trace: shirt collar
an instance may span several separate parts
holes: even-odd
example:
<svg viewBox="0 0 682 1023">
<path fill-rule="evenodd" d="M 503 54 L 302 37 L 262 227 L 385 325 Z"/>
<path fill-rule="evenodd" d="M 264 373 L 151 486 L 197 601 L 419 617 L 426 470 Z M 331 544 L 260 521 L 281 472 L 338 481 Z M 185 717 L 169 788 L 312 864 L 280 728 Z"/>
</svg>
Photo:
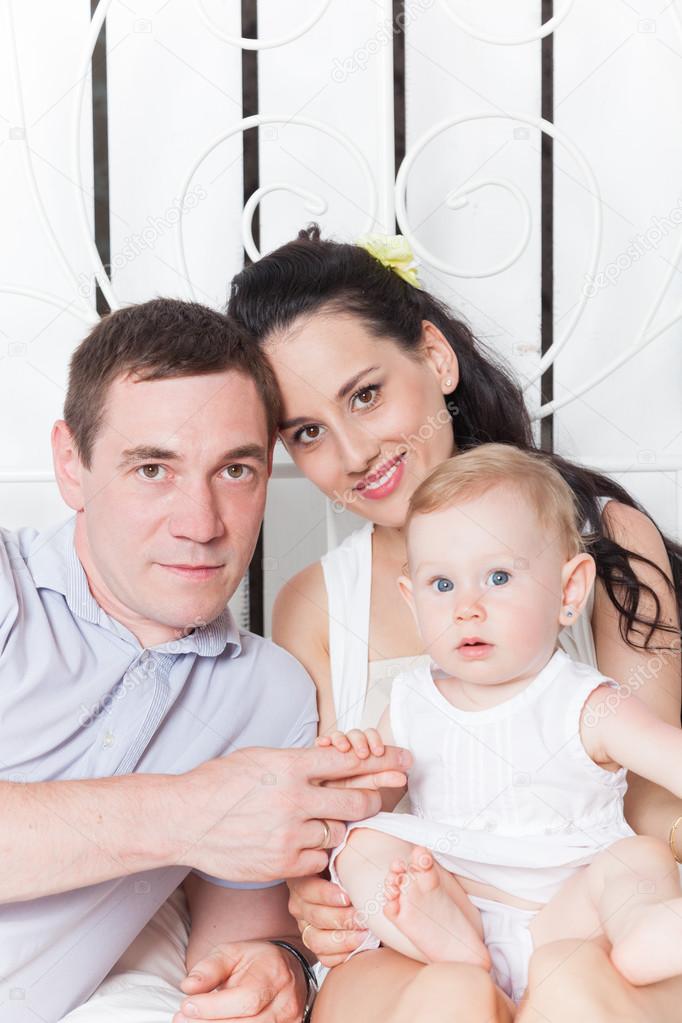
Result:
<svg viewBox="0 0 682 1023">
<path fill-rule="evenodd" d="M 75 616 L 123 636 L 139 647 L 139 642 L 123 625 L 107 615 L 92 596 L 84 569 L 77 555 L 74 542 L 75 515 L 36 535 L 27 556 L 27 563 L 36 587 L 53 590 L 63 595 L 71 611 Z M 201 656 L 214 657 L 226 651 L 230 657 L 238 656 L 241 651 L 241 639 L 239 629 L 227 606 L 219 616 L 207 624 L 195 629 L 187 636 L 158 645 L 150 649 L 170 654 L 195 652 Z"/>
</svg>

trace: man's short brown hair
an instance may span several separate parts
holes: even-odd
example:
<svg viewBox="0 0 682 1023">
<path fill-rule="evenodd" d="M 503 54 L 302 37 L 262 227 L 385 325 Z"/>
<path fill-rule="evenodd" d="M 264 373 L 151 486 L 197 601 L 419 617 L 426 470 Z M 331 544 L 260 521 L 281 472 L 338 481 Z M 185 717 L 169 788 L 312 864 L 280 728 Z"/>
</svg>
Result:
<svg viewBox="0 0 682 1023">
<path fill-rule="evenodd" d="M 252 380 L 262 401 L 266 415 L 269 435 L 273 440 L 281 417 L 280 395 L 274 375 L 264 356 L 238 323 L 219 312 L 196 303 L 164 298 L 158 298 L 144 303 L 123 308 L 103 317 L 76 349 L 70 363 L 68 387 L 64 408 L 64 419 L 73 436 L 83 465 L 90 469 L 95 438 L 105 415 L 107 392 L 113 380 L 130 374 L 140 381 L 216 373 L 233 370 Z"/>
</svg>

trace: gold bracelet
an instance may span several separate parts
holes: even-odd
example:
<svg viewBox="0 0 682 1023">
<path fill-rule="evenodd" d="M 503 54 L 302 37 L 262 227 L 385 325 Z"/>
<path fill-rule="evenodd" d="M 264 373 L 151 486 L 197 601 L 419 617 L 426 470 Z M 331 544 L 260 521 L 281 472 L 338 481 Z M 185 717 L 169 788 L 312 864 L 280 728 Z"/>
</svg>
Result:
<svg viewBox="0 0 682 1023">
<path fill-rule="evenodd" d="M 675 845 L 675 832 L 678 826 L 682 821 L 682 814 L 674 821 L 671 827 L 669 835 L 669 843 L 671 851 L 675 859 L 678 863 L 682 863 L 682 859 L 678 856 Z"/>
</svg>

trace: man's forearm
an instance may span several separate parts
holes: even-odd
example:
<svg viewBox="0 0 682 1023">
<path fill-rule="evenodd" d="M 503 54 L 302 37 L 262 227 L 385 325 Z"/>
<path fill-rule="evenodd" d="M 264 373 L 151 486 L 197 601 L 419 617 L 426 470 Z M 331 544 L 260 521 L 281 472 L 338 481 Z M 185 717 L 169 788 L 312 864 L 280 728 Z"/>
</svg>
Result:
<svg viewBox="0 0 682 1023">
<path fill-rule="evenodd" d="M 0 782 L 0 903 L 21 901 L 82 887 L 114 878 L 169 865 L 174 863 L 170 824 L 173 787 L 178 778 L 170 775 L 129 775 L 114 778 L 36 783 Z"/>
</svg>

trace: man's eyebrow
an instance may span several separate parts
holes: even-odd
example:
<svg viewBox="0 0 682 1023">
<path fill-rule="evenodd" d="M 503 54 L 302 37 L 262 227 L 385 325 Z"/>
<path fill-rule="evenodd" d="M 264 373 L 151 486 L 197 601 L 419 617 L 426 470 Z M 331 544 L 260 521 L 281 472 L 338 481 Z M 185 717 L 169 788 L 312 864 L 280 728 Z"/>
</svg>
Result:
<svg viewBox="0 0 682 1023">
<path fill-rule="evenodd" d="M 379 366 L 371 366 L 354 375 L 354 376 L 344 383 L 337 393 L 336 398 L 339 401 L 343 400 L 356 386 L 361 379 L 366 375 L 379 369 Z M 293 427 L 307 424 L 313 421 L 313 417 L 303 417 L 299 416 L 282 422 L 279 427 L 280 430 L 285 430 Z"/>
<path fill-rule="evenodd" d="M 182 456 L 171 450 L 153 446 L 141 445 L 134 448 L 124 450 L 118 468 L 123 468 L 135 462 L 182 461 Z M 265 446 L 254 443 L 239 446 L 224 453 L 218 461 L 222 464 L 247 459 L 252 459 L 267 464 L 267 452 Z"/>
<path fill-rule="evenodd" d="M 140 445 L 134 448 L 124 450 L 118 466 L 119 469 L 138 461 L 149 462 L 179 460 L 179 456 L 176 452 L 158 447 L 145 445 Z"/>
</svg>

